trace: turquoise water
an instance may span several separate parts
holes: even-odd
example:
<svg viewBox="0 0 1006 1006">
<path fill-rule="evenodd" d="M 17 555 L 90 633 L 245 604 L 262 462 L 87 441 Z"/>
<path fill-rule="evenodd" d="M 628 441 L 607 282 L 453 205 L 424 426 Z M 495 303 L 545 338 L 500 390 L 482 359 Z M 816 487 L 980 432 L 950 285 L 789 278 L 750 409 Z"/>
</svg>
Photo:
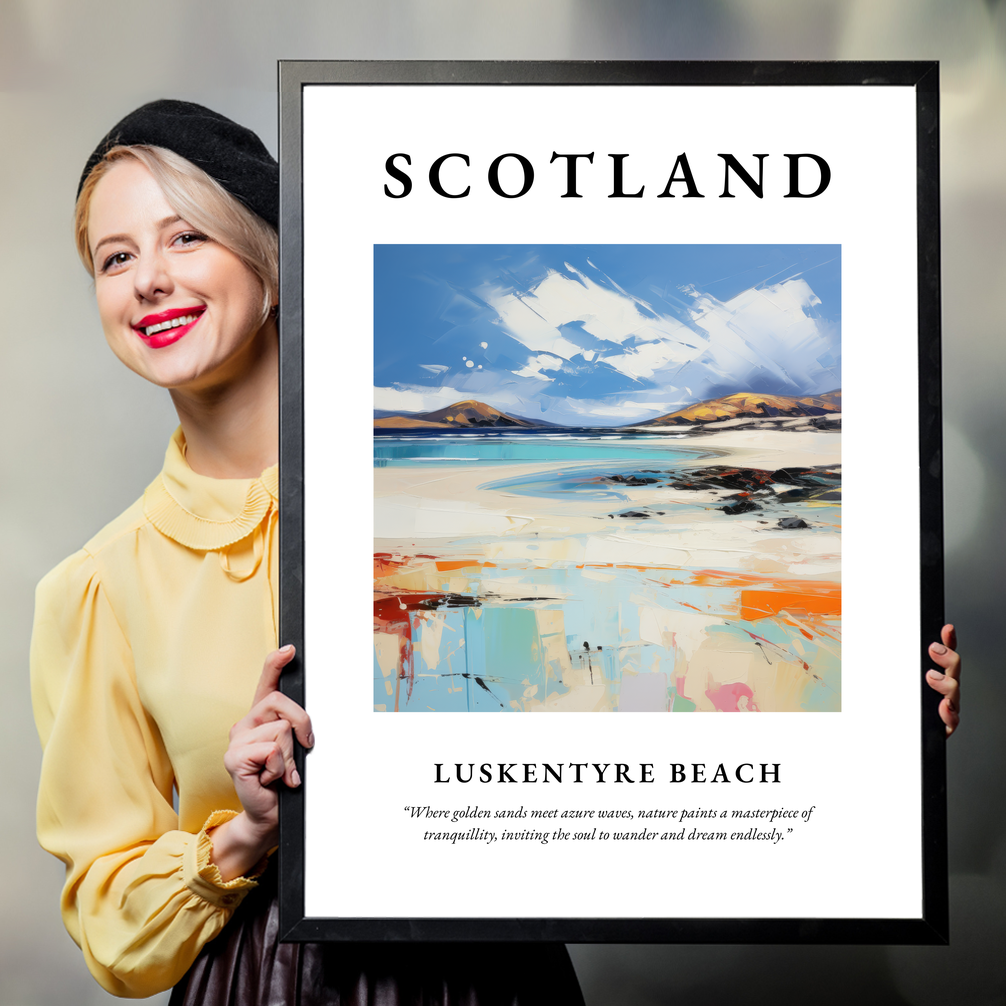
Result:
<svg viewBox="0 0 1006 1006">
<path fill-rule="evenodd" d="M 667 434 L 633 434 L 583 430 L 558 433 L 504 433 L 486 430 L 469 434 L 389 436 L 374 435 L 374 467 L 405 467 L 429 465 L 434 463 L 500 465 L 534 462 L 558 463 L 571 462 L 659 462 L 668 464 L 684 460 L 698 460 L 717 456 L 718 452 L 692 447 L 667 446 Z"/>
</svg>

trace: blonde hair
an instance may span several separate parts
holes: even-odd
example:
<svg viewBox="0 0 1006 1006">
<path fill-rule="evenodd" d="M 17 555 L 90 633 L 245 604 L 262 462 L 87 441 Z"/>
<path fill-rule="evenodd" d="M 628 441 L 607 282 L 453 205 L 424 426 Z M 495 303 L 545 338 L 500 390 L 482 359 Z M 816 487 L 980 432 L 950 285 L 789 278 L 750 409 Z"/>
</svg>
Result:
<svg viewBox="0 0 1006 1006">
<path fill-rule="evenodd" d="M 93 279 L 95 271 L 88 239 L 90 200 L 99 181 L 117 161 L 132 158 L 145 165 L 161 188 L 170 207 L 185 221 L 237 255 L 259 279 L 263 288 L 263 324 L 278 299 L 278 235 L 274 228 L 244 205 L 199 167 L 169 149 L 146 145 L 114 146 L 92 169 L 84 183 L 76 202 L 74 224 L 76 248 L 82 262 Z"/>
</svg>

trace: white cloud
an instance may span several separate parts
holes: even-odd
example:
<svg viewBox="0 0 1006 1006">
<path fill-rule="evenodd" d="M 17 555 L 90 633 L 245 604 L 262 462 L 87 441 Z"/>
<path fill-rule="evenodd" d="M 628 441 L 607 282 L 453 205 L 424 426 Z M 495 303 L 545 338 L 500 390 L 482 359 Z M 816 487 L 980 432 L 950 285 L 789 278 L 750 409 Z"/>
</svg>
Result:
<svg viewBox="0 0 1006 1006">
<path fill-rule="evenodd" d="M 796 278 L 765 287 L 748 289 L 725 303 L 692 290 L 695 302 L 689 313 L 696 330 L 620 288 L 607 276 L 605 286 L 566 263 L 570 276 L 551 270 L 538 286 L 527 292 L 484 290 L 480 294 L 497 311 L 500 327 L 529 350 L 570 361 L 579 355 L 586 363 L 603 363 L 634 380 L 678 387 L 681 373 L 687 368 L 688 383 L 698 390 L 732 384 L 742 385 L 752 374 L 772 375 L 780 387 L 798 393 L 831 390 L 839 381 L 822 361 L 840 356 L 829 331 L 807 313 L 821 302 L 804 279 Z M 549 381 L 536 361 L 541 357 L 534 357 L 515 375 Z M 611 345 L 607 351 L 598 342 Z"/>
<path fill-rule="evenodd" d="M 461 401 L 472 399 L 484 402 L 500 410 L 529 417 L 540 416 L 542 410 L 535 401 L 533 394 L 522 396 L 513 388 L 492 387 L 491 391 L 484 387 L 485 374 L 467 373 L 457 382 L 462 386 L 432 388 L 414 385 L 400 385 L 389 387 L 374 387 L 374 410 L 406 414 L 435 411 Z"/>
<path fill-rule="evenodd" d="M 543 353 L 529 359 L 526 365 L 519 370 L 512 371 L 515 375 L 550 382 L 555 380 L 542 373 L 543 370 L 558 370 L 564 364 L 562 359 Z"/>
<path fill-rule="evenodd" d="M 771 286 L 746 290 L 724 304 L 706 294 L 697 294 L 691 314 L 695 323 L 709 333 L 709 352 L 711 366 L 717 371 L 738 377 L 755 370 L 772 373 L 780 382 L 790 385 L 794 391 L 831 390 L 833 378 L 819 360 L 831 356 L 829 333 L 807 311 L 821 302 L 804 279 L 796 278 Z"/>
<path fill-rule="evenodd" d="M 406 413 L 413 413 L 434 411 L 470 397 L 463 392 L 451 387 L 442 387 L 433 389 L 416 388 L 374 387 L 374 408 L 377 410 Z"/>
<path fill-rule="evenodd" d="M 570 400 L 566 400 L 570 412 L 578 416 L 613 417 L 621 419 L 637 420 L 641 421 L 663 415 L 675 410 L 676 406 L 669 406 L 664 402 L 648 402 L 628 401 L 619 403 L 615 402 L 583 400 Z"/>
<path fill-rule="evenodd" d="M 691 335 L 687 328 L 675 319 L 658 313 L 648 304 L 618 288 L 609 290 L 566 262 L 566 267 L 576 279 L 551 270 L 536 288 L 526 293 L 505 292 L 489 289 L 480 294 L 497 312 L 501 326 L 514 338 L 531 350 L 549 352 L 569 361 L 575 356 L 593 352 L 592 342 L 598 340 L 620 346 L 629 340 L 677 344 L 679 337 Z M 592 338 L 575 341 L 577 328 Z M 569 325 L 564 332 L 559 329 Z"/>
<path fill-rule="evenodd" d="M 676 340 L 651 341 L 629 348 L 622 354 L 602 357 L 605 363 L 627 376 L 636 380 L 653 378 L 655 374 L 673 364 L 675 369 L 701 356 L 706 348 L 694 334 L 689 332 L 697 346 L 687 346 Z"/>
<path fill-rule="evenodd" d="M 420 364 L 419 366 L 430 373 L 437 374 L 443 373 L 450 369 L 448 365 Z"/>
<path fill-rule="evenodd" d="M 542 303 L 539 293 L 550 280 L 548 276 L 535 291 L 522 295 L 498 291 L 486 291 L 483 295 L 499 316 L 499 324 L 515 339 L 529 349 L 551 353 L 568 360 L 579 353 L 581 348 L 558 331 L 556 326 L 567 322 L 567 311 L 550 317 L 552 305 Z"/>
</svg>

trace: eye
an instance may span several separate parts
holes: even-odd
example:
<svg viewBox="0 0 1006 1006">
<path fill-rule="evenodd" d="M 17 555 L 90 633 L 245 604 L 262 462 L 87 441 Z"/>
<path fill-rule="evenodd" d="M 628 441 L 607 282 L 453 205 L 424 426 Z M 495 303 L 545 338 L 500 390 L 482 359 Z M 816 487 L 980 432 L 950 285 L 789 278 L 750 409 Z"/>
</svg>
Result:
<svg viewBox="0 0 1006 1006">
<path fill-rule="evenodd" d="M 103 273 L 116 272 L 121 267 L 128 263 L 131 257 L 130 253 L 122 251 L 111 254 L 104 260 L 100 271 Z"/>
<path fill-rule="evenodd" d="M 206 242 L 208 239 L 206 235 L 196 231 L 185 231 L 174 238 L 172 243 L 175 247 L 190 248 Z"/>
</svg>

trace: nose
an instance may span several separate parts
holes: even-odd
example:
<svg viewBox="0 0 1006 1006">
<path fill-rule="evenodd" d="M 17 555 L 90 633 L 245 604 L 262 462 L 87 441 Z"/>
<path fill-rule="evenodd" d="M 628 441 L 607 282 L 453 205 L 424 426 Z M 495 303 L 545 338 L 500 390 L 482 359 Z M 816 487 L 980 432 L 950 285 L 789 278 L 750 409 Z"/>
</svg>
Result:
<svg viewBox="0 0 1006 1006">
<path fill-rule="evenodd" d="M 173 293 L 173 284 L 167 258 L 159 249 L 151 249 L 145 254 L 140 255 L 133 273 L 135 295 L 138 301 L 154 302 Z"/>
</svg>

